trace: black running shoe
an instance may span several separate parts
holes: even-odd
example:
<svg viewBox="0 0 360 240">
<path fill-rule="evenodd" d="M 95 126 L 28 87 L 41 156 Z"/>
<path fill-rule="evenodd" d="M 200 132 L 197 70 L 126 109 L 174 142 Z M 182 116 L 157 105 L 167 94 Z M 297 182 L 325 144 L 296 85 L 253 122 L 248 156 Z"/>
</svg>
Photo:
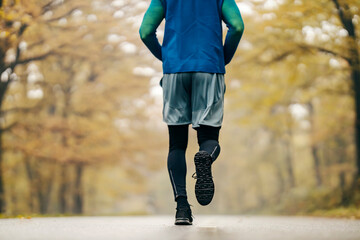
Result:
<svg viewBox="0 0 360 240">
<path fill-rule="evenodd" d="M 210 154 L 208 152 L 204 151 L 199 151 L 199 152 L 195 154 L 194 161 L 195 163 L 196 173 L 193 174 L 193 177 L 197 180 L 195 186 L 195 193 L 197 200 L 200 204 L 204 206 L 209 204 L 212 201 L 214 194 L 215 189 L 214 184 L 212 177 L 211 167 L 212 163 L 212 158 Z"/>
<path fill-rule="evenodd" d="M 175 225 L 192 225 L 193 220 L 192 216 L 192 212 L 190 208 L 190 206 L 183 206 L 176 208 L 177 212 L 176 210 L 175 222 Z"/>
</svg>

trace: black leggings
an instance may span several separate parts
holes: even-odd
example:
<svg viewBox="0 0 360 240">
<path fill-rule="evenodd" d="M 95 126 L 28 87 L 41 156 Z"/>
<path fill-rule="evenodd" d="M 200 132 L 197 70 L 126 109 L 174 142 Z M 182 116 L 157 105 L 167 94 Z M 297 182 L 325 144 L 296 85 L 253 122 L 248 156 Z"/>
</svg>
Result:
<svg viewBox="0 0 360 240">
<path fill-rule="evenodd" d="M 171 182 L 173 189 L 175 201 L 178 196 L 187 196 L 186 189 L 186 174 L 187 172 L 185 155 L 188 142 L 188 125 L 168 125 L 169 135 L 169 152 L 167 162 L 168 170 Z M 220 152 L 220 148 L 218 140 L 219 136 L 219 132 L 221 127 L 215 127 L 200 125 L 200 127 L 194 129 L 198 132 L 197 133 L 198 143 L 200 147 L 199 151 L 207 151 L 211 156 L 214 162 L 218 156 Z"/>
</svg>

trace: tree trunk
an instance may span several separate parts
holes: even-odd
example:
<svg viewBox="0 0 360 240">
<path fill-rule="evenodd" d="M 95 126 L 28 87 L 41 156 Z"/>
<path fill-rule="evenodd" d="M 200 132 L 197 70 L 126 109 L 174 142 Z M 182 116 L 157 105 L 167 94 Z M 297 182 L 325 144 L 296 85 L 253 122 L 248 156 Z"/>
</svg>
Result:
<svg viewBox="0 0 360 240">
<path fill-rule="evenodd" d="M 4 191 L 3 170 L 3 154 L 4 152 L 2 142 L 4 130 L 3 132 L 3 125 L 4 117 L 2 111 L 2 105 L 4 98 L 8 86 L 8 82 L 9 81 L 5 82 L 0 81 L 0 214 L 5 212 L 5 195 Z M 5 64 L 3 63 L 3 59 L 0 59 L 0 73 L 1 75 L 4 70 Z M 3 54 L 2 50 L 0 47 L 0 58 Z"/>
<path fill-rule="evenodd" d="M 38 188 L 37 195 L 39 206 L 39 210 L 41 214 L 45 214 L 47 210 L 47 207 L 43 193 L 40 188 L 39 190 Z M 39 183 L 40 184 L 41 184 L 40 180 Z"/>
<path fill-rule="evenodd" d="M 42 199 L 43 205 L 43 213 L 48 213 L 48 207 L 50 202 L 50 198 L 53 185 L 54 180 L 54 176 L 51 174 L 46 180 L 45 184 L 44 184 L 42 189 L 43 193 L 43 201 Z M 51 170 L 54 171 L 55 171 L 55 169 Z"/>
<path fill-rule="evenodd" d="M 68 208 L 66 200 L 66 195 L 69 190 L 68 178 L 67 169 L 68 164 L 62 162 L 61 166 L 60 187 L 59 191 L 60 205 L 60 211 L 61 213 L 65 213 L 68 209 L 66 208 Z M 65 125 L 68 125 L 68 116 L 70 107 L 71 91 L 71 84 L 67 83 L 73 81 L 71 77 L 67 82 L 63 87 L 64 97 L 64 108 L 62 113 L 62 117 Z M 68 142 L 67 136 L 63 131 L 62 136 L 62 145 L 65 149 L 69 147 Z"/>
<path fill-rule="evenodd" d="M 75 166 L 75 174 L 76 172 L 75 179 L 74 193 L 73 198 L 74 202 L 73 213 L 78 214 L 84 213 L 83 212 L 83 196 L 82 181 L 83 169 L 84 167 L 82 163 L 77 163 Z"/>
<path fill-rule="evenodd" d="M 358 57 L 357 60 L 357 67 L 353 69 L 352 74 L 352 79 L 354 84 L 355 92 L 355 106 L 356 110 L 355 121 L 355 133 L 356 155 L 356 170 L 354 171 L 354 175 L 353 180 L 350 187 L 348 191 L 350 196 L 349 195 L 348 199 L 352 199 L 354 198 L 356 193 L 360 193 L 360 66 L 359 68 L 360 62 Z M 351 200 L 349 200 L 346 205 L 350 204 Z"/>
<path fill-rule="evenodd" d="M 340 205 L 343 206 L 348 206 L 351 199 L 349 199 L 349 193 L 348 193 L 346 188 L 345 173 L 346 172 L 342 171 L 339 174 L 339 185 L 341 193 L 341 201 Z"/>
<path fill-rule="evenodd" d="M 28 166 L 30 175 L 31 177 L 32 175 L 33 189 L 34 193 L 36 196 L 38 201 L 39 211 L 42 215 L 48 213 L 48 207 L 49 205 L 51 192 L 53 184 L 54 177 L 52 174 L 48 176 L 43 174 L 41 169 L 44 168 L 48 169 L 51 171 L 53 170 L 47 166 L 46 165 L 46 164 L 42 162 L 38 165 L 31 167 L 30 163 Z"/>
<path fill-rule="evenodd" d="M 282 162 L 278 160 L 280 158 L 277 156 L 281 156 L 281 149 L 282 151 L 281 140 L 280 142 L 274 137 L 272 137 L 271 140 L 272 145 L 270 151 L 274 152 L 275 155 L 274 156 L 275 161 L 273 164 L 274 170 L 275 168 L 275 173 L 277 181 L 277 190 L 275 194 L 276 196 L 277 202 L 280 202 L 282 196 L 286 189 L 285 186 L 285 180 L 283 175 L 282 166 Z"/>
<path fill-rule="evenodd" d="M 319 150 L 318 146 L 314 141 L 312 138 L 311 146 L 311 150 L 313 158 L 314 163 L 315 175 L 316 183 L 317 187 L 320 187 L 322 184 L 322 179 L 321 175 L 320 166 Z M 314 108 L 312 102 L 308 102 L 307 104 L 309 111 L 309 119 L 311 127 L 310 133 L 312 137 L 313 136 L 315 132 L 314 113 Z"/>
<path fill-rule="evenodd" d="M 354 124 L 355 134 L 355 145 L 356 153 L 355 151 L 356 166 L 352 183 L 348 191 L 349 197 L 348 199 L 353 198 L 356 192 L 360 192 L 360 58 L 358 48 L 358 39 L 357 39 L 355 26 L 353 22 L 353 18 L 354 16 L 351 11 L 347 4 L 338 0 L 332 0 L 337 10 L 338 16 L 343 26 L 343 28 L 347 30 L 349 36 L 348 38 L 349 42 L 345 43 L 348 50 L 349 56 L 348 62 L 351 69 L 351 78 L 353 85 L 354 92 L 355 112 L 355 120 Z M 350 200 L 347 202 L 350 203 Z"/>
<path fill-rule="evenodd" d="M 2 144 L 3 132 L 0 128 L 0 214 L 5 213 L 5 195 L 4 190 L 3 173 L 3 148 Z M 1 103 L 0 105 L 1 107 Z"/>
<path fill-rule="evenodd" d="M 34 182 L 34 177 L 30 162 L 29 158 L 28 156 L 24 156 L 24 162 L 27 175 L 29 181 L 30 189 L 30 197 L 29 206 L 31 210 L 31 212 L 34 212 L 34 208 L 33 199 L 35 195 Z"/>
<path fill-rule="evenodd" d="M 355 103 L 355 124 L 354 122 L 355 133 L 356 157 L 355 155 L 356 163 L 356 167 L 352 186 L 352 190 L 356 190 L 360 191 L 360 58 L 358 48 L 358 39 L 357 39 L 355 26 L 353 22 L 353 15 L 350 10 L 349 6 L 345 3 L 341 3 L 337 0 L 332 0 L 335 6 L 338 11 L 338 15 L 341 22 L 343 26 L 347 31 L 349 35 L 349 42 L 347 43 L 349 55 L 349 59 L 348 61 L 351 68 L 351 79 L 353 84 Z"/>
<path fill-rule="evenodd" d="M 3 170 L 3 154 L 4 152 L 2 143 L 3 137 L 3 132 L 4 134 L 3 127 L 4 127 L 2 123 L 4 122 L 4 118 L 2 110 L 2 106 L 4 98 L 8 85 L 9 81 L 4 82 L 0 80 L 0 214 L 5 212 L 6 211 L 5 206 L 5 195 L 4 191 Z M 5 53 L 1 47 L 0 48 L 0 73 L 1 75 L 4 70 L 5 72 L 5 64 L 3 60 L 5 55 Z"/>
<path fill-rule="evenodd" d="M 295 180 L 293 166 L 292 160 L 293 162 L 292 156 L 292 152 L 289 139 L 284 141 L 285 147 L 285 157 L 286 169 L 288 174 L 289 180 L 289 184 L 290 188 L 293 188 L 295 185 Z"/>
<path fill-rule="evenodd" d="M 291 188 L 295 187 L 295 180 L 293 164 L 293 156 L 292 141 L 292 137 L 293 133 L 292 132 L 293 124 L 293 120 L 291 115 L 287 114 L 285 116 L 284 133 L 285 137 L 284 135 L 282 142 L 284 146 L 285 154 L 285 164 L 286 170 L 288 177 L 289 188 Z"/>
<path fill-rule="evenodd" d="M 277 193 L 277 197 L 280 201 L 280 199 L 285 190 L 285 183 L 283 175 L 281 169 L 280 165 L 277 163 L 275 163 L 275 169 L 277 178 L 278 188 Z"/>
<path fill-rule="evenodd" d="M 360 78 L 359 59 L 356 60 L 358 60 L 357 65 L 357 69 L 353 69 L 352 72 L 352 80 L 354 85 L 355 103 L 356 114 L 355 115 L 355 134 L 356 154 L 356 172 L 354 181 L 356 181 L 360 180 L 360 170 L 359 172 L 360 166 Z"/>
<path fill-rule="evenodd" d="M 68 189 L 67 171 L 67 167 L 66 164 L 61 164 L 60 181 L 59 194 L 59 198 L 60 204 L 59 202 L 60 208 L 60 213 L 66 213 L 67 209 L 66 193 Z"/>
<path fill-rule="evenodd" d="M 353 84 L 354 91 L 355 105 L 355 121 L 354 125 L 355 133 L 355 170 L 353 175 L 353 179 L 349 187 L 345 190 L 345 186 L 341 186 L 342 192 L 342 199 L 341 204 L 344 206 L 350 206 L 353 201 L 356 193 L 360 193 L 360 66 L 360 62 L 359 58 L 352 57 L 352 63 L 357 63 L 354 65 L 352 65 L 352 69 L 351 76 Z M 355 48 L 353 51 L 359 52 Z"/>
<path fill-rule="evenodd" d="M 50 200 L 51 191 L 52 187 L 52 179 L 47 179 L 49 180 L 45 182 L 47 183 L 41 183 L 45 185 L 38 186 L 40 187 L 38 190 L 39 209 L 41 214 L 45 214 L 48 213 L 48 208 Z"/>
<path fill-rule="evenodd" d="M 313 144 L 311 147 L 311 151 L 313 156 L 315 172 L 316 183 L 317 187 L 320 187 L 322 184 L 322 179 L 320 171 L 320 160 L 318 152 L 318 148 L 316 144 Z"/>
</svg>

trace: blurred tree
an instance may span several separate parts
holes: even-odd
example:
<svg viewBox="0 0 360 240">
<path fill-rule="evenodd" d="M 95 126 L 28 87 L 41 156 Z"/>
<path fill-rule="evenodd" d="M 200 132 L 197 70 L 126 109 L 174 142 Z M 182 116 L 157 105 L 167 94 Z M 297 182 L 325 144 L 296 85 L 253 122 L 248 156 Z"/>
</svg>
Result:
<svg viewBox="0 0 360 240">
<path fill-rule="evenodd" d="M 360 158 L 359 115 L 359 102 L 360 90 L 359 86 L 360 76 L 360 72 L 358 44 L 358 34 L 355 26 L 358 24 L 359 10 L 357 6 L 360 4 L 360 1 L 356 0 L 341 1 L 334 0 L 330 1 L 321 1 L 314 3 L 298 3 L 299 7 L 296 11 L 300 17 L 308 17 L 320 20 L 321 25 L 322 37 L 315 36 L 315 39 L 310 39 L 311 27 L 319 29 L 312 21 L 306 22 L 298 26 L 302 27 L 302 31 L 306 38 L 301 41 L 295 41 L 304 53 L 314 53 L 319 52 L 343 60 L 348 64 L 344 68 L 340 68 L 341 71 L 348 70 L 352 84 L 352 89 L 346 93 L 354 96 L 355 116 L 354 122 L 356 151 L 356 161 L 353 180 L 349 192 L 354 193 L 357 185 L 359 191 L 360 186 L 359 182 L 360 178 Z M 318 185 L 322 184 L 319 175 L 317 149 L 314 144 L 312 147 L 316 176 Z M 316 15 L 311 9 L 317 9 L 322 13 Z M 329 91 L 329 93 L 342 93 L 338 90 L 334 92 Z M 321 46 L 319 45 L 321 41 L 327 42 Z M 331 59 L 329 65 L 337 60 Z M 314 114 L 312 107 L 309 113 Z M 338 38 L 333 41 L 328 41 L 334 38 Z M 292 54 L 286 51 L 285 55 Z M 336 15 L 340 21 L 336 21 Z M 325 20 L 325 16 L 330 20 Z M 339 28 L 336 28 L 338 24 Z"/>
<path fill-rule="evenodd" d="M 49 48 L 45 48 L 41 51 L 38 51 L 33 54 L 32 50 L 35 49 L 46 41 L 42 38 L 39 42 L 38 39 L 34 39 L 35 41 L 28 44 L 24 39 L 25 32 L 32 32 L 32 30 L 37 28 L 39 24 L 44 24 L 56 20 L 56 17 L 45 21 L 41 18 L 45 12 L 56 9 L 59 4 L 59 1 L 15 1 L 10 0 L 1 2 L 0 15 L 1 36 L 0 37 L 0 71 L 1 75 L 0 90 L 0 120 L 1 118 L 0 127 L 0 213 L 5 212 L 4 193 L 2 170 L 2 143 L 3 133 L 11 128 L 15 122 L 8 124 L 4 126 L 7 113 L 14 110 L 3 110 L 4 97 L 11 82 L 16 79 L 15 68 L 19 65 L 26 64 L 32 61 L 44 59 L 50 55 L 55 49 L 67 45 L 64 43 L 57 43 L 57 45 L 49 44 Z M 70 14 L 74 9 L 62 14 L 64 16 Z M 15 111 L 24 110 L 20 108 Z"/>
<path fill-rule="evenodd" d="M 254 4 L 259 11 L 255 13 L 257 20 L 253 27 L 250 31 L 258 31 L 263 33 L 250 38 L 253 46 L 252 51 L 246 51 L 241 58 L 247 62 L 236 60 L 243 64 L 249 69 L 249 65 L 257 65 L 263 68 L 262 80 L 274 85 L 284 84 L 284 91 L 268 85 L 264 86 L 266 94 L 263 98 L 263 102 L 257 105 L 265 109 L 264 104 L 273 105 L 286 101 L 292 104 L 297 103 L 306 104 L 314 100 L 320 105 L 327 93 L 337 97 L 340 93 L 345 99 L 347 95 L 353 95 L 355 106 L 355 128 L 356 135 L 355 140 L 357 152 L 360 152 L 359 123 L 359 100 L 360 92 L 359 85 L 360 77 L 358 33 L 356 26 L 359 22 L 359 0 L 328 0 L 316 1 L 298 0 L 296 1 L 285 1 L 272 4 L 260 2 Z M 312 142 L 311 147 L 314 164 L 314 175 L 317 185 L 321 184 L 318 148 L 319 142 Z M 360 160 L 360 154 L 357 153 L 353 180 L 349 192 L 354 193 L 356 183 L 359 179 Z M 313 106 L 307 109 L 311 127 L 315 123 L 314 118 L 320 115 L 313 111 L 320 108 Z M 310 134 L 317 135 L 320 129 L 311 128 Z M 261 81 L 256 80 L 257 88 L 263 88 Z M 350 75 L 340 74 L 346 70 Z M 351 88 L 346 86 L 350 85 L 349 77 L 352 81 Z M 338 79 L 345 79 L 340 83 Z M 274 73 L 278 70 L 281 74 Z"/>
<path fill-rule="evenodd" d="M 88 1 L 65 2 L 53 0 L 29 1 L 13 1 L 9 0 L 1 3 L 0 16 L 1 25 L 0 46 L 0 71 L 1 75 L 0 88 L 0 193 L 0 213 L 5 211 L 2 162 L 3 147 L 2 146 L 3 133 L 11 129 L 18 121 L 12 117 L 14 112 L 26 111 L 30 110 L 28 102 L 23 102 L 23 106 L 20 107 L 4 109 L 4 98 L 11 83 L 17 80 L 17 76 L 15 72 L 16 67 L 35 61 L 42 60 L 55 54 L 60 55 L 66 55 L 70 53 L 74 55 L 79 54 L 72 50 L 82 43 L 74 40 L 83 38 L 92 31 L 91 27 L 84 30 L 85 23 L 74 20 L 75 23 L 70 26 L 66 26 L 66 17 L 73 16 L 74 18 L 90 7 Z M 97 15 L 91 15 L 88 19 L 87 26 L 94 26 L 93 21 Z M 89 51 L 80 54 L 76 57 L 88 58 Z M 90 48 L 95 56 L 97 48 L 91 47 Z M 103 32 L 106 29 L 96 28 Z M 90 46 L 92 42 L 88 42 L 86 46 Z M 104 15 L 108 19 L 112 16 Z M 78 28 L 78 32 L 73 30 Z M 107 22 L 106 18 L 102 21 Z"/>
<path fill-rule="evenodd" d="M 150 63 L 131 41 L 138 40 L 138 31 L 128 32 L 129 25 L 123 25 L 124 20 L 135 25 L 134 17 L 144 6 L 135 2 L 124 4 L 114 1 L 43 1 L 39 1 L 7 1 L 2 13 L 10 18 L 12 11 L 17 20 L 21 18 L 20 9 L 30 19 L 21 39 L 16 37 L 17 42 L 3 50 L 6 54 L 1 58 L 6 60 L 14 47 L 20 49 L 17 60 L 9 62 L 14 68 L 5 72 L 6 86 L 0 86 L 8 100 L 3 102 L 1 112 L 7 122 L 13 123 L 6 140 L 6 148 L 14 152 L 22 152 L 27 176 L 31 186 L 30 190 L 31 200 L 37 196 L 32 208 L 38 207 L 40 213 L 48 212 L 51 202 L 51 196 L 56 195 L 59 212 L 83 213 L 84 204 L 84 194 L 83 183 L 84 173 L 86 166 L 124 161 L 124 167 L 138 184 L 143 184 L 142 178 L 147 175 L 149 169 L 156 169 L 159 165 L 157 160 L 159 153 L 152 150 L 162 142 L 150 140 L 157 129 L 148 120 L 152 115 L 151 110 L 146 104 L 151 98 L 147 95 L 149 84 L 142 80 L 157 73 L 151 67 L 149 76 L 141 69 L 135 73 L 134 66 Z M 4 23 L 4 28 L 7 32 L 13 27 Z M 13 79 L 8 74 L 18 74 L 18 79 Z M 46 166 L 41 172 L 38 166 Z M 122 159 L 131 159 L 130 163 L 125 161 Z M 9 131 L 10 126 L 2 128 Z M 42 79 L 33 79 L 34 75 Z M 18 100 L 19 92 L 22 97 Z M 30 69 L 35 69 L 36 74 Z"/>
<path fill-rule="evenodd" d="M 351 199 L 353 194 L 355 191 L 360 192 L 360 65 L 359 42 L 359 38 L 353 21 L 356 13 L 359 18 L 360 11 L 358 7 L 360 5 L 360 1 L 348 1 L 350 2 L 343 1 L 333 0 L 334 3 L 338 12 L 339 17 L 343 27 L 348 33 L 347 52 L 348 56 L 347 61 L 349 65 L 350 69 L 351 77 L 353 85 L 353 89 L 355 100 L 355 130 L 356 156 L 356 167 L 357 167 L 353 182 L 351 187 L 349 190 L 349 194 L 348 199 Z M 357 11 L 355 14 L 351 8 L 351 7 L 357 7 Z M 350 202 L 343 201 L 346 206 Z"/>
<path fill-rule="evenodd" d="M 315 191 L 344 186 L 346 190 L 352 178 L 356 182 L 357 176 L 350 178 L 354 172 L 353 143 L 351 139 L 353 132 L 351 121 L 356 118 L 348 110 L 353 106 L 351 99 L 355 90 L 352 71 L 354 65 L 349 64 L 350 56 L 351 36 L 341 22 L 338 7 L 332 0 L 313 1 L 301 0 L 291 1 L 242 1 L 238 7 L 244 6 L 246 30 L 238 51 L 227 73 L 228 118 L 255 132 L 257 128 L 265 127 L 274 140 L 273 152 L 277 150 L 276 146 L 280 147 L 278 156 L 271 157 L 269 153 L 264 157 L 274 165 L 275 169 L 264 174 L 268 180 L 272 179 L 271 172 L 278 179 L 272 192 L 276 198 L 285 190 L 287 195 L 282 197 L 286 199 L 302 191 L 310 195 L 311 187 L 322 186 Z M 347 11 L 354 28 L 354 35 L 358 37 L 359 11 L 360 0 L 350 0 L 348 1 L 339 1 L 340 10 Z M 242 155 L 252 160 L 259 148 L 263 139 L 258 137 L 258 142 L 254 142 L 256 151 Z M 266 164 L 259 161 L 251 166 L 255 172 Z M 296 188 L 288 191 L 293 182 Z M 350 187 L 346 194 L 355 191 Z M 244 136 L 243 143 L 249 141 Z M 334 141 L 339 137 L 343 141 Z M 246 170 L 239 173 L 246 175 Z M 313 178 L 308 177 L 312 171 Z M 334 191 L 334 197 L 339 193 Z M 341 8 L 342 4 L 348 5 Z"/>
</svg>

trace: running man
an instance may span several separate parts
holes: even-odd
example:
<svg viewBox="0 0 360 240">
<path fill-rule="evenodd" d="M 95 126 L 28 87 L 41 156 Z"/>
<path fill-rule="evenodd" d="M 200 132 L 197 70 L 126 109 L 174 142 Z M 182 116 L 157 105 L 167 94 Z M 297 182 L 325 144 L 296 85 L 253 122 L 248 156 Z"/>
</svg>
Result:
<svg viewBox="0 0 360 240">
<path fill-rule="evenodd" d="M 196 179 L 195 192 L 197 200 L 201 205 L 208 205 L 212 200 L 214 193 L 214 185 L 211 168 L 213 163 L 220 153 L 219 134 L 223 119 L 225 84 L 224 80 L 225 66 L 232 60 L 244 30 L 244 24 L 239 10 L 234 0 L 152 0 L 148 9 L 145 14 L 139 31 L 141 39 L 154 56 L 163 62 L 163 77 L 160 82 L 163 89 L 163 120 L 168 125 L 169 139 L 169 152 L 167 160 L 167 166 L 175 200 L 177 204 L 175 219 L 175 225 L 191 225 L 193 220 L 190 206 L 187 199 L 186 184 L 186 176 L 187 172 L 185 154 L 188 142 L 188 126 L 192 123 L 192 128 L 196 130 L 199 147 L 199 151 L 195 155 L 194 160 L 196 171 L 192 176 Z M 156 35 L 156 30 L 164 18 L 166 22 L 163 42 L 161 46 Z M 228 28 L 224 45 L 222 37 L 222 19 L 226 24 Z"/>
</svg>

